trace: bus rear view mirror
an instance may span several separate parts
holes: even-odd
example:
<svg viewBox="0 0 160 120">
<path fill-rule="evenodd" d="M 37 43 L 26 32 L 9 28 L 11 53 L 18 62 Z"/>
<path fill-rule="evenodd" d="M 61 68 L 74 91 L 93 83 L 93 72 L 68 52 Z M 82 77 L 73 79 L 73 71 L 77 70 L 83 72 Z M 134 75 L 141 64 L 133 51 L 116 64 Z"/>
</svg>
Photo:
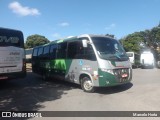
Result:
<svg viewBox="0 0 160 120">
<path fill-rule="evenodd" d="M 85 47 L 85 49 L 88 45 L 87 46 L 88 42 L 85 38 L 84 40 L 82 40 L 83 47 Z"/>
</svg>

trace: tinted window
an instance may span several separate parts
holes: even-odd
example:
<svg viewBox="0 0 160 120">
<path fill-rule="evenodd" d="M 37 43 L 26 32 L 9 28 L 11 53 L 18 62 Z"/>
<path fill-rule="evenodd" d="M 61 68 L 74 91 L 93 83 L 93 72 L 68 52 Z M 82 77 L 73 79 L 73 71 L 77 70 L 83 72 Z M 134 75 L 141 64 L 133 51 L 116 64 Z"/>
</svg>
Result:
<svg viewBox="0 0 160 120">
<path fill-rule="evenodd" d="M 78 49 L 78 41 L 74 41 L 76 42 L 69 42 L 68 45 L 68 51 L 67 54 L 68 52 L 67 58 L 71 59 L 76 58 L 77 53 Z"/>
<path fill-rule="evenodd" d="M 24 41 L 22 32 L 18 31 L 11 30 L 5 29 L 0 29 L 0 46 L 9 46 L 22 47 L 23 49 L 24 45 Z"/>
<path fill-rule="evenodd" d="M 60 59 L 66 58 L 66 52 L 67 46 L 67 42 L 62 43 L 58 44 L 58 48 L 57 51 L 58 49 L 57 54 L 57 58 Z"/>
<path fill-rule="evenodd" d="M 93 60 L 91 61 L 96 61 L 96 58 L 92 45 L 88 44 L 87 47 L 83 47 L 82 42 L 82 41 L 79 42 L 79 48 L 78 46 L 79 51 L 78 49 L 78 54 L 80 54 L 82 58 L 82 59 Z M 80 38 L 80 40 L 83 40 L 83 39 L 88 40 L 88 38 Z"/>
<path fill-rule="evenodd" d="M 44 50 L 43 54 L 46 55 L 49 53 L 49 45 L 44 47 Z"/>
<path fill-rule="evenodd" d="M 49 54 L 49 50 L 50 46 L 48 45 L 49 46 L 45 46 L 43 50 L 43 51 L 42 59 L 46 60 L 44 59 L 48 60 L 50 58 Z"/>
<path fill-rule="evenodd" d="M 93 49 L 91 45 L 89 43 L 88 46 L 89 47 L 85 48 L 83 47 L 82 42 L 81 40 L 77 41 L 71 42 L 68 44 L 68 58 L 71 59 L 83 59 L 92 60 L 96 60 L 96 57 Z"/>
<path fill-rule="evenodd" d="M 53 44 L 52 46 L 51 44 L 50 51 L 50 55 L 51 59 L 55 59 L 56 57 L 57 44 Z"/>
<path fill-rule="evenodd" d="M 34 49 L 33 54 L 33 56 L 37 56 L 38 49 Z"/>
<path fill-rule="evenodd" d="M 93 49 L 91 45 L 89 43 L 87 48 L 84 48 L 85 50 L 84 54 L 86 59 L 91 60 L 96 60 L 96 57 Z"/>
<path fill-rule="evenodd" d="M 43 47 L 42 47 L 38 49 L 38 56 L 42 55 L 43 51 Z"/>
</svg>

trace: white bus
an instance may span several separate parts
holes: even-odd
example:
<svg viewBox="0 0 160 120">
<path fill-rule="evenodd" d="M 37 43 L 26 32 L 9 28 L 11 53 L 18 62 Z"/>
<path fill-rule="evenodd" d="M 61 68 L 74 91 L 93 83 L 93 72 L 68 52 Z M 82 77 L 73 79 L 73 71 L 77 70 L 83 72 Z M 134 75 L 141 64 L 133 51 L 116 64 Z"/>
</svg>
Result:
<svg viewBox="0 0 160 120">
<path fill-rule="evenodd" d="M 153 68 L 155 63 L 153 62 L 155 61 L 153 53 L 149 51 L 145 51 L 141 53 L 140 60 L 142 68 L 150 67 Z"/>
<path fill-rule="evenodd" d="M 10 29 L 4 28 L 0 28 L 0 80 L 11 79 L 16 78 L 20 78 L 25 77 L 26 73 L 25 56 L 24 46 L 24 42 L 23 33 L 21 31 Z"/>
<path fill-rule="evenodd" d="M 134 52 L 126 52 L 127 56 L 128 56 L 133 68 L 134 68 L 137 67 L 135 68 L 140 67 L 140 55 Z"/>
</svg>

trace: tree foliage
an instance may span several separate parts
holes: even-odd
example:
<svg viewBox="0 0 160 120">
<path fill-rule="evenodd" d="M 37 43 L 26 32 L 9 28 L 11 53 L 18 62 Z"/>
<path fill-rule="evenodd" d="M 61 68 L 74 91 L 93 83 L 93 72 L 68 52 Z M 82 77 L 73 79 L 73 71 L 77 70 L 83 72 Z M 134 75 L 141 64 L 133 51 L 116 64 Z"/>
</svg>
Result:
<svg viewBox="0 0 160 120">
<path fill-rule="evenodd" d="M 144 38 L 142 34 L 140 32 L 136 32 L 134 33 L 127 36 L 127 37 L 120 40 L 126 51 L 130 51 L 139 52 L 140 50 L 140 44 L 144 42 Z"/>
<path fill-rule="evenodd" d="M 148 30 L 132 33 L 134 34 L 130 34 L 124 38 L 120 39 L 120 41 L 124 47 L 126 51 L 132 51 L 138 53 L 143 49 L 146 48 L 157 50 L 157 47 L 160 47 L 160 27 L 155 27 L 150 30 Z"/>
<path fill-rule="evenodd" d="M 48 39 L 43 36 L 36 34 L 34 35 L 28 36 L 26 41 L 25 48 L 31 48 L 41 45 L 45 44 L 50 42 Z"/>
<path fill-rule="evenodd" d="M 105 36 L 107 36 L 111 38 L 112 38 L 116 37 L 112 34 L 105 34 Z"/>
</svg>

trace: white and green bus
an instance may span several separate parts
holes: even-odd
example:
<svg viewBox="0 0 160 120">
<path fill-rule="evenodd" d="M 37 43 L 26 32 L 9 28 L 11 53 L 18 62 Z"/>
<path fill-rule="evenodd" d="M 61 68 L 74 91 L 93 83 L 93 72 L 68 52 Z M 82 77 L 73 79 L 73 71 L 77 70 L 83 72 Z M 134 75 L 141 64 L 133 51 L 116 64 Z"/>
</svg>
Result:
<svg viewBox="0 0 160 120">
<path fill-rule="evenodd" d="M 0 28 L 0 80 L 3 80 L 17 78 L 22 78 L 26 76 L 26 70 L 25 59 L 24 42 L 23 33 L 21 31 L 17 30 L 10 29 L 4 28 Z"/>
<path fill-rule="evenodd" d="M 36 47 L 33 49 L 32 58 L 32 71 L 41 75 L 43 79 L 56 78 L 62 79 L 71 82 L 75 83 L 80 84 L 83 90 L 87 92 L 93 92 L 96 87 L 103 87 L 120 85 L 125 84 L 130 82 L 132 78 L 132 69 L 131 64 L 127 55 L 123 48 L 117 40 L 110 38 L 106 36 L 98 35 L 90 35 L 86 34 L 82 35 L 65 39 L 62 39 L 51 42 L 51 43 Z"/>
</svg>

